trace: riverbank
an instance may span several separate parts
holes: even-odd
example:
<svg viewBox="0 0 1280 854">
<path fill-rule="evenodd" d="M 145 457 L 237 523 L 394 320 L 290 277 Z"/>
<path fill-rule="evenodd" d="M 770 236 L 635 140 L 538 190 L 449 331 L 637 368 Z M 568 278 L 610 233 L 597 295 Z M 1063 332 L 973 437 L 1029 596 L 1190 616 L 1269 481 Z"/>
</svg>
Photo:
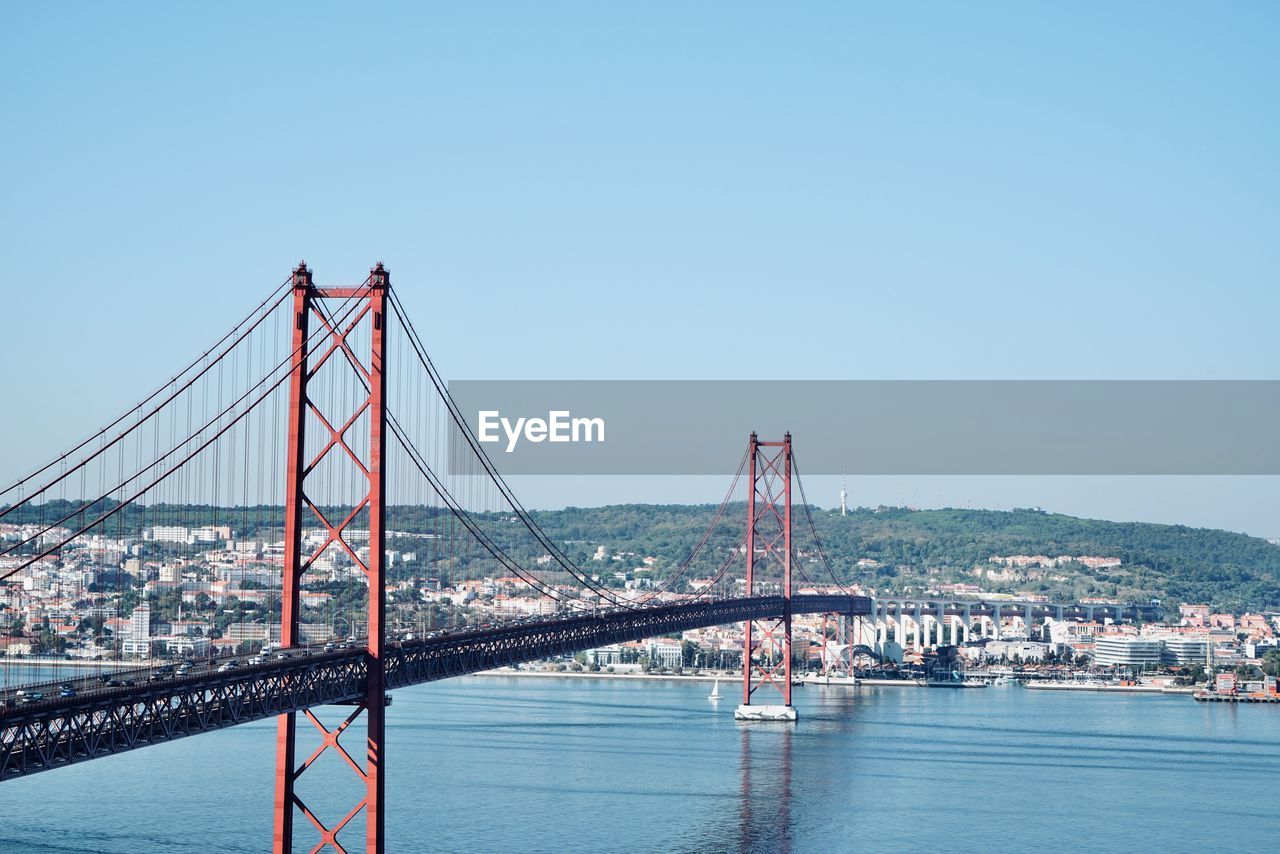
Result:
<svg viewBox="0 0 1280 854">
<path fill-rule="evenodd" d="M 1171 689 L 1158 685 L 1121 685 L 1055 682 L 1029 682 L 1024 686 L 1029 689 L 1041 690 L 1078 691 L 1093 692 L 1116 693 L 1159 694 L 1168 693 L 1190 693 L 1177 688 Z"/>
</svg>

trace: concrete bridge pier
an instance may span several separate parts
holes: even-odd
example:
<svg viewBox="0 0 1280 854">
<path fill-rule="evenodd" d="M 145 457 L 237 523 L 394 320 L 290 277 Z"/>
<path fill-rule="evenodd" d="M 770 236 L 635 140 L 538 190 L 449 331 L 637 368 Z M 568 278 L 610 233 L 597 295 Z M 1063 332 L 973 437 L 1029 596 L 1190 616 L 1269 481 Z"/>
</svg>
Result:
<svg viewBox="0 0 1280 854">
<path fill-rule="evenodd" d="M 922 608 L 918 602 L 914 609 L 914 623 L 915 627 L 914 638 L 914 650 L 918 653 L 922 653 L 924 648 Z"/>
</svg>

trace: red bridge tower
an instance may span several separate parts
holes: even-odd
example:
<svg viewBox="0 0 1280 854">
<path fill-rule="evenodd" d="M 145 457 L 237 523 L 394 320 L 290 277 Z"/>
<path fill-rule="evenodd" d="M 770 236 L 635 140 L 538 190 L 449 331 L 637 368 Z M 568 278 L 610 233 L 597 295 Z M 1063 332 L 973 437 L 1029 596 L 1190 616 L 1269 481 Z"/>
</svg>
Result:
<svg viewBox="0 0 1280 854">
<path fill-rule="evenodd" d="M 368 585 L 366 691 L 346 719 L 330 730 L 311 709 L 278 717 L 274 834 L 274 854 L 293 852 L 294 819 L 299 811 L 316 830 L 320 841 L 310 850 L 346 852 L 337 835 L 362 813 L 367 853 L 384 852 L 385 726 L 384 653 L 385 649 L 384 526 L 384 435 L 387 423 L 384 390 L 389 273 L 379 263 L 361 287 L 315 288 L 310 270 L 301 263 L 293 274 L 294 322 L 288 434 L 281 642 L 285 648 L 299 643 L 299 594 L 303 572 L 332 545 L 344 550 L 366 577 Z M 299 777 L 327 751 L 333 751 L 349 766 L 365 792 L 347 813 L 325 822 L 306 803 L 294 787 Z M 306 478 L 331 455 L 347 460 L 358 474 L 362 495 L 338 518 L 321 495 L 308 495 Z M 324 411 L 334 404 L 308 395 L 308 382 L 330 362 L 343 363 L 328 370 L 353 371 L 360 387 L 369 391 L 346 412 Z M 320 745 L 301 763 L 296 752 L 300 713 L 316 731 Z M 365 750 L 349 751 L 338 739 L 364 713 L 366 728 Z M 302 552 L 303 519 L 324 529 L 326 541 L 310 555 Z M 368 555 L 363 559 L 349 544 L 351 530 L 368 525 Z M 308 460 L 307 426 L 320 430 L 320 440 L 312 442 L 313 456 Z M 338 316 L 325 311 L 325 301 L 335 301 L 346 307 Z M 321 324 L 315 347 L 309 347 L 311 323 Z M 368 435 L 356 437 L 356 425 L 367 426 Z"/>
<path fill-rule="evenodd" d="M 782 441 L 761 442 L 754 431 L 750 436 L 748 455 L 750 490 L 746 544 L 746 592 L 748 596 L 767 595 L 776 591 L 762 589 L 761 575 L 781 576 L 780 590 L 784 604 L 781 619 L 749 621 L 745 624 L 743 660 L 743 702 L 734 713 L 738 720 L 794 721 L 798 718 L 791 701 L 792 618 L 791 607 L 792 510 L 791 493 L 792 461 L 791 433 L 786 433 Z M 780 692 L 782 704 L 753 704 L 754 693 L 767 685 Z"/>
</svg>

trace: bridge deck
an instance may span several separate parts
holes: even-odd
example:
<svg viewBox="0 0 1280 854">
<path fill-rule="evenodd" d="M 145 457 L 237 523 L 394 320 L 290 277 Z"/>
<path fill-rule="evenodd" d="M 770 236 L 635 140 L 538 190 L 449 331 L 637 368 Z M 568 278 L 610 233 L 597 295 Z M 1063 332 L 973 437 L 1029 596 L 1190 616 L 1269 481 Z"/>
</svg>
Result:
<svg viewBox="0 0 1280 854">
<path fill-rule="evenodd" d="M 368 659 L 363 651 L 333 651 L 216 672 L 210 669 L 133 685 L 115 686 L 91 683 L 73 697 L 56 697 L 0 710 L 0 781 L 315 706 L 354 701 L 364 695 Z M 388 689 L 407 686 L 622 642 L 728 623 L 782 617 L 784 601 L 781 595 L 662 606 L 534 622 L 405 643 L 387 648 L 384 667 Z M 851 596 L 794 596 L 792 613 L 836 613 L 870 615 L 871 599 Z"/>
</svg>

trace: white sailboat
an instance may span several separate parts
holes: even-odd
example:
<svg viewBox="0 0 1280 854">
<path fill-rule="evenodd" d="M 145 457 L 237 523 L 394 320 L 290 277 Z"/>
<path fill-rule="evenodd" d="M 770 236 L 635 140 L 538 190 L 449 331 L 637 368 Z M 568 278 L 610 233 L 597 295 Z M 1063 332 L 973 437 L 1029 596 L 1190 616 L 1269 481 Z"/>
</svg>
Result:
<svg viewBox="0 0 1280 854">
<path fill-rule="evenodd" d="M 709 696 L 708 700 L 715 701 L 720 699 L 719 682 L 717 677 L 714 682 L 712 691 Z"/>
</svg>

